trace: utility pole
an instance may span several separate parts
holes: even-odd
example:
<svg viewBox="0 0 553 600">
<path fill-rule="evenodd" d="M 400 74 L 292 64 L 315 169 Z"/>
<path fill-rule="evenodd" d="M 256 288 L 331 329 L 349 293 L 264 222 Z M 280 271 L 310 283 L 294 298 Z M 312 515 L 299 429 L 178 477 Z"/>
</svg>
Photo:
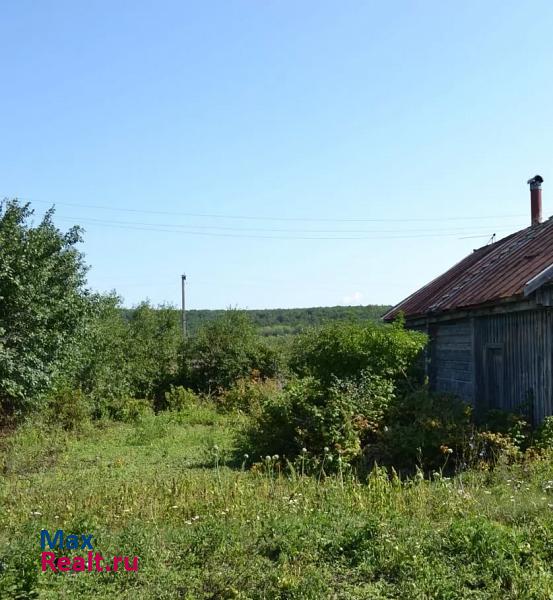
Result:
<svg viewBox="0 0 553 600">
<path fill-rule="evenodd" d="M 186 273 L 181 275 L 182 297 L 182 323 L 183 337 L 186 338 L 187 336 L 186 319 L 185 296 Z"/>
</svg>

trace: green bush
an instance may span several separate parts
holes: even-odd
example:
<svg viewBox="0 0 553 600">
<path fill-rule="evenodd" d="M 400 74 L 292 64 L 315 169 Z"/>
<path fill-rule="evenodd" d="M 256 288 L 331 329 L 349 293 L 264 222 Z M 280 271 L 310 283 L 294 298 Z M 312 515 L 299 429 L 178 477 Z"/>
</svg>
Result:
<svg viewBox="0 0 553 600">
<path fill-rule="evenodd" d="M 519 412 L 513 412 L 497 409 L 492 409 L 487 411 L 484 415 L 478 418 L 478 425 L 480 430 L 493 432 L 509 436 L 518 447 L 523 448 L 527 446 L 530 441 L 531 433 L 531 427 L 525 415 Z"/>
<path fill-rule="evenodd" d="M 507 433 L 501 433 L 486 430 L 482 431 L 476 431 L 470 442 L 470 450 L 468 455 L 469 459 L 464 462 L 469 466 L 487 470 L 493 468 L 499 463 L 511 464 L 521 459 L 523 455 L 516 439 Z"/>
<path fill-rule="evenodd" d="M 393 396 L 393 386 L 389 381 L 369 373 L 363 373 L 357 381 L 336 381 L 327 388 L 313 377 L 307 377 L 289 382 L 284 389 L 269 395 L 253 415 L 243 437 L 241 446 L 254 456 L 261 456 L 278 454 L 292 460 L 307 453 L 321 461 L 325 456 L 328 463 L 340 457 L 342 461 L 351 462 L 360 456 L 363 447 L 372 439 Z"/>
<path fill-rule="evenodd" d="M 424 469 L 434 469 L 442 467 L 446 461 L 461 462 L 464 457 L 473 432 L 471 407 L 452 395 L 433 393 L 424 388 L 416 391 L 398 396 L 391 402 L 376 446 L 370 449 L 369 457 L 399 469 L 411 470 L 417 465 Z"/>
<path fill-rule="evenodd" d="M 305 331 L 294 341 L 290 363 L 291 369 L 299 376 L 287 384 L 282 391 L 274 390 L 260 401 L 252 396 L 251 384 L 243 382 L 228 394 L 228 403 L 245 401 L 259 408 L 252 412 L 252 421 L 245 434 L 245 445 L 255 455 L 285 455 L 289 460 L 305 454 L 327 462 L 339 456 L 342 462 L 355 463 L 382 439 L 383 426 L 393 405 L 394 394 L 399 380 L 405 381 L 415 372 L 417 359 L 426 342 L 426 335 L 404 330 L 402 323 L 387 326 L 353 323 L 330 323 L 319 328 Z"/>
<path fill-rule="evenodd" d="M 128 325 L 123 318 L 120 308 L 120 299 L 112 295 L 107 296 L 95 295 L 90 298 L 88 308 L 87 317 L 79 331 L 72 353 L 65 361 L 58 375 L 61 384 L 80 388 L 90 400 L 93 418 L 109 415 L 112 403 L 116 400 L 123 400 L 133 395 L 132 374 L 132 364 L 128 361 L 129 347 Z"/>
<path fill-rule="evenodd" d="M 541 449 L 553 449 L 553 416 L 545 417 L 545 418 L 538 428 L 534 440 L 534 447 Z"/>
<path fill-rule="evenodd" d="M 192 391 L 181 386 L 171 386 L 169 390 L 164 395 L 164 401 L 157 405 L 159 409 L 177 412 L 186 410 L 194 406 L 197 406 L 200 402 L 199 397 Z"/>
<path fill-rule="evenodd" d="M 108 404 L 107 411 L 107 416 L 114 420 L 129 423 L 135 423 L 146 417 L 153 415 L 153 410 L 151 402 L 149 400 L 124 397 L 122 398 L 115 398 Z"/>
<path fill-rule="evenodd" d="M 400 322 L 386 327 L 368 323 L 333 322 L 316 329 L 307 330 L 298 336 L 294 342 L 290 364 L 294 372 L 301 376 L 312 376 L 326 385 L 330 385 L 334 378 L 349 379 L 356 377 L 362 372 L 368 372 L 395 380 L 412 372 L 416 364 L 416 359 L 426 344 L 427 337 L 421 333 L 405 330 Z"/>
<path fill-rule="evenodd" d="M 261 341 L 252 323 L 244 312 L 236 310 L 228 310 L 220 317 L 202 326 L 194 337 L 189 339 L 184 348 L 182 380 L 186 386 L 201 392 L 219 394 L 233 385 L 236 380 L 248 376 L 255 370 L 263 377 L 272 377 L 278 370 L 278 355 Z"/>
<path fill-rule="evenodd" d="M 267 402 L 280 392 L 282 388 L 282 384 L 278 381 L 274 379 L 262 379 L 254 373 L 252 377 L 238 379 L 229 390 L 225 390 L 217 399 L 217 405 L 223 411 L 228 412 L 236 410 L 245 413 L 257 414 Z"/>
<path fill-rule="evenodd" d="M 155 308 L 145 303 L 130 311 L 123 312 L 118 296 L 94 296 L 90 298 L 88 315 L 80 331 L 72 354 L 64 363 L 60 377 L 74 387 L 80 387 L 90 399 L 94 416 L 99 417 L 118 412 L 118 402 L 124 403 L 130 397 L 154 399 L 163 404 L 163 393 L 173 381 L 178 370 L 180 346 L 183 340 L 174 310 L 164 306 Z"/>
<path fill-rule="evenodd" d="M 178 314 L 175 310 L 167 306 L 152 307 L 149 303 L 143 302 L 130 312 L 128 323 L 128 345 L 127 360 L 131 369 L 131 384 L 133 395 L 139 397 L 154 398 L 158 401 L 163 402 L 164 393 L 175 380 L 179 369 L 179 357 L 182 341 L 182 332 Z"/>
<path fill-rule="evenodd" d="M 78 431 L 84 428 L 90 420 L 91 412 L 89 400 L 81 390 L 69 388 L 64 386 L 51 391 L 47 398 L 47 404 L 46 413 L 48 421 L 56 424 L 66 431 Z"/>
</svg>

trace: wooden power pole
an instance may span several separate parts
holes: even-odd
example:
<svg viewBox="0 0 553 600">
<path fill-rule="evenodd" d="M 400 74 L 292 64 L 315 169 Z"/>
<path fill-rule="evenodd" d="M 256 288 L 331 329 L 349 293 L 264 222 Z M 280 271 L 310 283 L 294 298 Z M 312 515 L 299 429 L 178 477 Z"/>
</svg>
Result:
<svg viewBox="0 0 553 600">
<path fill-rule="evenodd" d="M 181 274 L 182 297 L 182 323 L 183 337 L 186 338 L 187 336 L 186 317 L 185 294 L 186 274 Z"/>
</svg>

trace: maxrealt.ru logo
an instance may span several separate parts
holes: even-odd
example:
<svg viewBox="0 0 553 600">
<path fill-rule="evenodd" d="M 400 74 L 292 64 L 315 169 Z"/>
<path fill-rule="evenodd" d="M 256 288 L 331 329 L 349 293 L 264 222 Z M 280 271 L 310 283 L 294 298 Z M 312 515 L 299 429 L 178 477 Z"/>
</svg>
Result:
<svg viewBox="0 0 553 600">
<path fill-rule="evenodd" d="M 138 571 L 138 557 L 120 556 L 114 556 L 112 560 L 105 559 L 102 555 L 94 551 L 93 534 L 67 534 L 62 530 L 56 530 L 53 537 L 48 530 L 42 530 L 40 535 L 41 555 L 41 567 L 42 571 L 66 572 L 70 571 L 77 572 L 87 571 L 102 572 L 118 571 L 122 567 L 126 571 Z M 63 550 L 75 550 L 87 553 L 85 555 L 67 556 L 59 555 Z M 46 551 L 47 547 L 58 552 Z"/>
</svg>

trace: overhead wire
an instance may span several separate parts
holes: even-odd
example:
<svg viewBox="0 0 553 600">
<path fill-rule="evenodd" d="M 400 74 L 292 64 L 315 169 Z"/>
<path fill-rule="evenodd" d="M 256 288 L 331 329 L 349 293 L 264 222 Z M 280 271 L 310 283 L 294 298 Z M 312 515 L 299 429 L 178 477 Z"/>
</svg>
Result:
<svg viewBox="0 0 553 600">
<path fill-rule="evenodd" d="M 434 233 L 391 232 L 392 234 L 377 231 L 369 232 L 373 235 L 342 236 L 338 235 L 331 236 L 281 235 L 267 235 L 244 233 L 227 233 L 204 231 L 199 231 L 182 228 L 176 229 L 169 226 L 143 225 L 126 222 L 119 222 L 105 221 L 97 219 L 93 220 L 89 218 L 79 218 L 80 222 L 94 226 L 106 227 L 129 230 L 145 231 L 167 233 L 175 233 L 198 236 L 229 238 L 290 240 L 320 240 L 324 241 L 335 240 L 379 240 L 410 239 L 440 237 L 457 237 L 464 231 L 450 231 L 444 230 Z M 489 238 L 490 234 L 489 229 L 481 235 L 472 237 Z M 63 217 L 58 217 L 58 220 L 74 222 L 75 218 Z M 513 228 L 493 228 L 497 231 L 504 230 L 509 230 Z M 470 229 L 465 232 L 473 232 L 475 229 Z"/>
<path fill-rule="evenodd" d="M 437 231 L 444 232 L 461 233 L 479 231 L 484 231 L 489 232 L 490 226 L 463 226 L 444 229 L 444 227 L 428 229 L 410 229 L 406 230 L 396 229 L 333 229 L 298 229 L 266 228 L 258 227 L 252 228 L 234 227 L 211 225 L 180 224 L 176 223 L 150 223 L 131 221 L 124 221 L 101 219 L 91 217 L 87 217 L 64 215 L 62 218 L 66 220 L 83 221 L 94 223 L 130 226 L 138 226 L 168 228 L 173 228 L 197 230 L 211 230 L 224 231 L 286 233 L 300 234 L 301 233 L 315 234 L 322 233 L 334 233 L 338 234 L 351 233 L 368 233 L 372 234 L 387 233 L 433 233 Z"/>
<path fill-rule="evenodd" d="M 185 212 L 117 207 L 104 205 L 47 201 L 48 200 L 26 197 L 19 197 L 20 200 L 48 204 L 52 206 L 65 206 L 98 210 L 143 214 L 150 214 L 191 217 L 196 218 L 207 218 L 240 220 L 296 222 L 342 222 L 346 223 L 353 222 L 429 222 L 462 221 L 471 220 L 494 219 L 519 218 L 525 216 L 521 214 L 453 216 L 435 217 L 397 217 L 379 218 L 351 217 L 347 218 L 339 217 L 310 217 L 262 215 L 250 215 Z"/>
</svg>

